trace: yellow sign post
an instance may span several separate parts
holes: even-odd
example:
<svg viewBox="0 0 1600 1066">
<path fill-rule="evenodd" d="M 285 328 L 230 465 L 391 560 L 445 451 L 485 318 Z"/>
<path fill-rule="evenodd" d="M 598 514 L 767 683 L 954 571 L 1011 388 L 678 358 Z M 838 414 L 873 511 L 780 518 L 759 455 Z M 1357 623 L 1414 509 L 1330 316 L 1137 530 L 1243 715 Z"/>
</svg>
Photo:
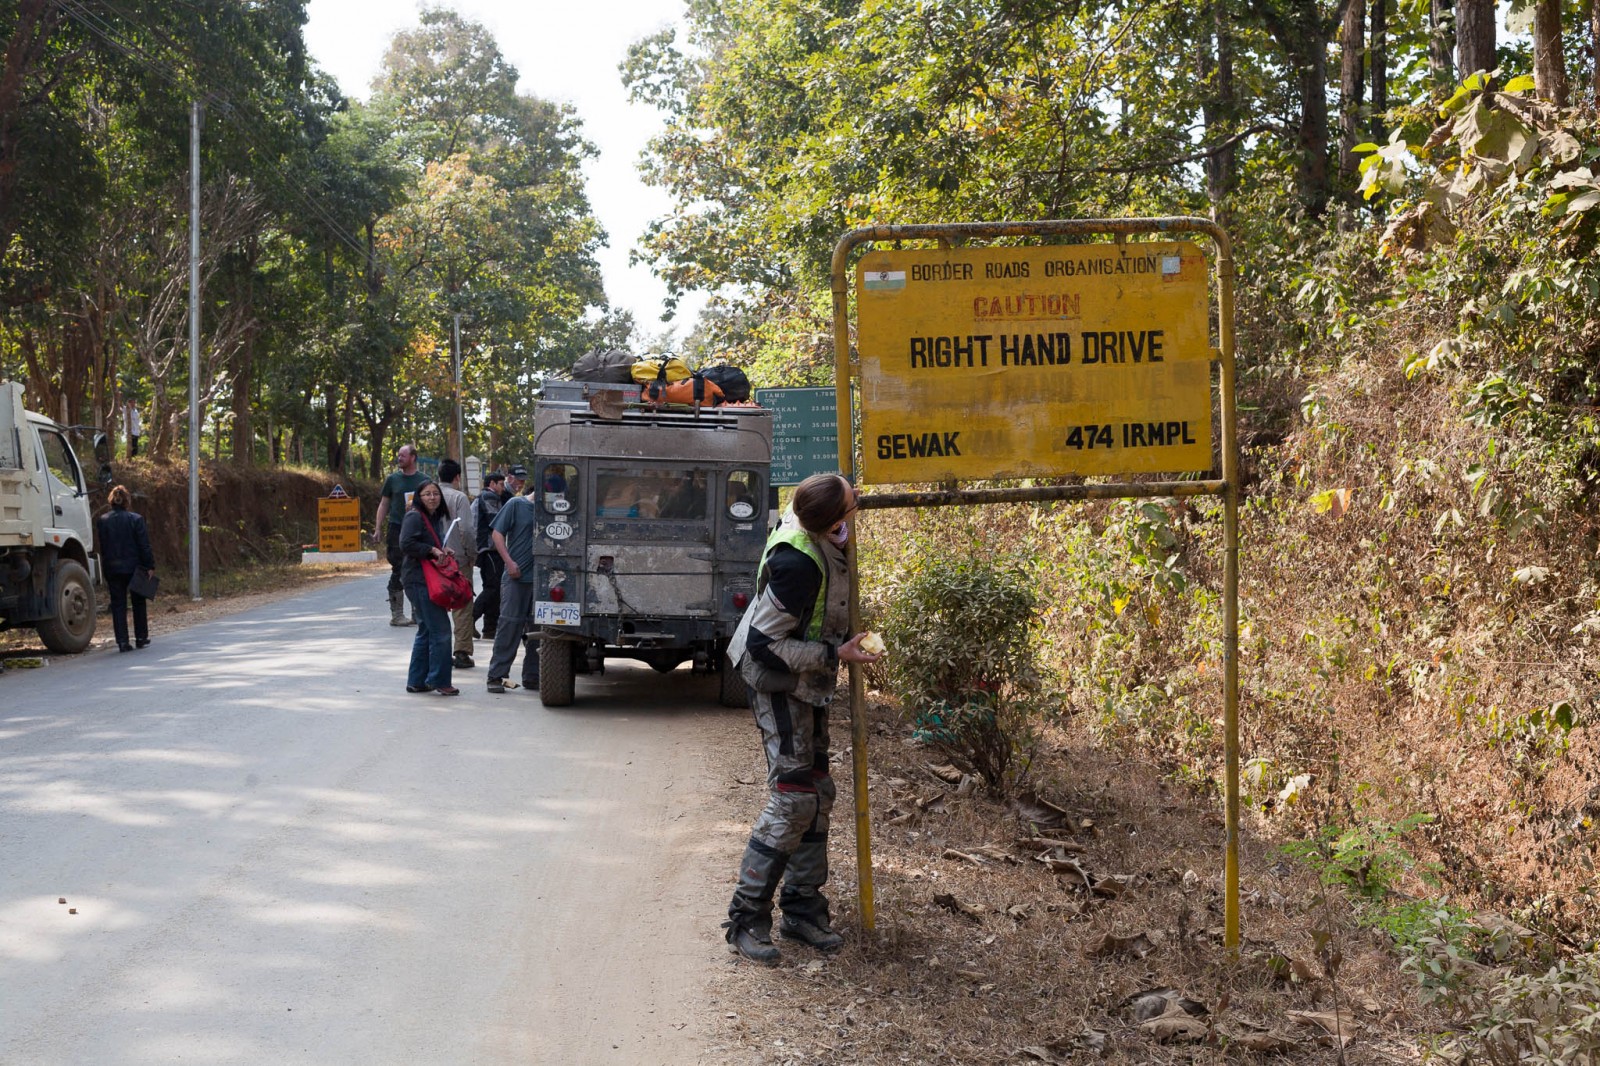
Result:
<svg viewBox="0 0 1600 1066">
<path fill-rule="evenodd" d="M 862 509 L 1015 502 L 1216 495 L 1224 501 L 1223 648 L 1225 774 L 1225 941 L 1239 947 L 1238 542 L 1239 466 L 1236 432 L 1232 248 L 1227 233 L 1208 219 L 1180 217 L 880 226 L 849 231 L 835 245 L 832 268 L 840 471 L 856 478 L 856 435 L 851 413 L 851 378 L 859 373 L 861 481 L 872 484 L 939 484 L 939 488 L 865 495 Z M 863 676 L 850 666 L 859 900 L 864 929 L 875 926 L 868 810 Z M 1201 478 L 961 488 L 960 481 L 1199 472 Z M 857 334 L 854 365 L 849 324 L 851 254 L 859 247 L 889 242 L 895 249 L 869 249 L 855 262 Z M 970 240 L 1041 238 L 1099 238 L 1099 243 L 969 247 Z M 1214 477 L 1212 366 L 1217 367 L 1221 478 Z M 1199 246 L 1179 236 L 1208 236 L 1217 252 L 1214 270 Z M 851 630 L 861 629 L 859 594 L 852 579 Z M 1210 344 L 1210 293 L 1216 296 L 1217 347 Z"/>
<path fill-rule="evenodd" d="M 1207 300 L 1208 262 L 1194 243 L 1035 247 L 953 248 L 869 252 L 859 261 L 857 303 L 863 478 L 873 484 L 1195 470 L 1211 467 L 1210 345 Z"/>
<path fill-rule="evenodd" d="M 318 548 L 321 553 L 362 551 L 360 504 L 357 498 L 341 497 L 318 498 Z"/>
</svg>

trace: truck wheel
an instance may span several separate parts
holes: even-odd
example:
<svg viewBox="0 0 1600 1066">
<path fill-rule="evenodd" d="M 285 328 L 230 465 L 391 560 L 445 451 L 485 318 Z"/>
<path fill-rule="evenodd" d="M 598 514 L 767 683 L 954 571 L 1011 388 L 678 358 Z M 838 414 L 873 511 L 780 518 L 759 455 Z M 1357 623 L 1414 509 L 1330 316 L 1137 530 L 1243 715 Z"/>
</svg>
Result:
<svg viewBox="0 0 1600 1066">
<path fill-rule="evenodd" d="M 54 579 L 54 616 L 37 624 L 37 630 L 47 649 L 59 654 L 75 654 L 86 650 L 92 638 L 96 621 L 95 593 L 86 570 L 77 562 L 68 560 L 59 562 Z"/>
<path fill-rule="evenodd" d="M 546 706 L 567 706 L 573 704 L 575 689 L 575 659 L 580 647 L 577 643 L 564 640 L 547 639 L 540 641 L 539 655 L 540 665 L 539 689 L 541 702 Z"/>
<path fill-rule="evenodd" d="M 720 686 L 719 703 L 723 706 L 733 708 L 748 708 L 750 704 L 749 687 L 727 655 L 723 654 L 719 674 Z"/>
</svg>

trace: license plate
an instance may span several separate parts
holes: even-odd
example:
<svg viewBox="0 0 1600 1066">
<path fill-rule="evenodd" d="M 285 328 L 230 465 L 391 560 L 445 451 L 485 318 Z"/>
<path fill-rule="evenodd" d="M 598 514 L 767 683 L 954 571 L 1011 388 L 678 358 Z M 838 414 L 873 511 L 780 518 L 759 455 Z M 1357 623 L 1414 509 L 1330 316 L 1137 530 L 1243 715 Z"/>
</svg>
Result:
<svg viewBox="0 0 1600 1066">
<path fill-rule="evenodd" d="M 537 625 L 560 626 L 577 626 L 581 620 L 580 605 L 573 603 L 546 601 L 536 601 L 533 621 Z"/>
</svg>

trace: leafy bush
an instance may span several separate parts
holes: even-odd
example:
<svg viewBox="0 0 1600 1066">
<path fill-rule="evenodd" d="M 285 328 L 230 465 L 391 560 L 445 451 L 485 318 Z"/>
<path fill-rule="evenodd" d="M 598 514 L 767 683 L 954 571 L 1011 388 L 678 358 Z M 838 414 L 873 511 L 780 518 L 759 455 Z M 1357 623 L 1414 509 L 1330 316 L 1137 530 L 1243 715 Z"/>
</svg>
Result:
<svg viewBox="0 0 1600 1066">
<path fill-rule="evenodd" d="M 1389 893 L 1403 874 L 1416 866 L 1415 860 L 1398 841 L 1411 830 L 1434 820 L 1430 814 L 1412 814 L 1392 826 L 1376 821 L 1363 822 L 1347 829 L 1334 825 L 1324 826 L 1313 838 L 1284 845 L 1283 851 L 1307 864 L 1317 871 L 1324 885 L 1341 886 L 1368 900 L 1380 900 Z"/>
<path fill-rule="evenodd" d="M 1534 1062 L 1568 1066 L 1591 1063 L 1600 1057 L 1600 958 L 1590 954 L 1561 962 L 1540 974 L 1511 974 L 1484 988 L 1468 988 L 1454 999 L 1467 1031 L 1446 1050 L 1462 1061 L 1491 1063 L 1497 1066 Z"/>
<path fill-rule="evenodd" d="M 949 545 L 928 541 L 905 553 L 908 567 L 894 578 L 885 598 L 887 605 L 881 624 L 893 653 L 883 662 L 888 685 L 912 717 L 918 737 L 978 773 L 991 788 L 1004 791 L 1016 754 L 1030 745 L 1040 683 L 1033 637 L 1039 609 L 1035 582 L 1024 560 L 981 555 L 976 547 L 966 554 L 952 555 Z"/>
<path fill-rule="evenodd" d="M 908 557 L 921 560 L 896 580 L 888 593 L 883 629 L 895 653 L 885 660 L 890 687 L 909 707 L 1037 690 L 1039 684 L 1032 630 L 1039 610 L 1035 583 L 1022 561 L 971 554 L 952 556 L 947 545 L 928 544 Z"/>
</svg>

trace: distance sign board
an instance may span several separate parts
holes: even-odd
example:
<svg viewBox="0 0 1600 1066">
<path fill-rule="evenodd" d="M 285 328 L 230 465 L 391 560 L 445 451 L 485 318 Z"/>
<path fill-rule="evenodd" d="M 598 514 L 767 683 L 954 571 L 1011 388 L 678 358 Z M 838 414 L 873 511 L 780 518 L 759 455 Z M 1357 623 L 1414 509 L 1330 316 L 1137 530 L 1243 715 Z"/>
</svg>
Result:
<svg viewBox="0 0 1600 1066">
<path fill-rule="evenodd" d="M 1200 471 L 1212 468 L 1208 265 L 1202 250 L 1190 241 L 1049 246 L 876 250 L 862 256 L 856 277 L 863 481 L 880 484 L 1022 477 Z"/>
<path fill-rule="evenodd" d="M 797 485 L 811 474 L 838 471 L 839 465 L 836 390 L 832 388 L 801 387 L 797 388 L 762 388 L 754 390 L 755 402 L 772 411 L 773 427 L 772 459 L 770 483 L 775 486 Z"/>
<path fill-rule="evenodd" d="M 318 499 L 318 548 L 320 552 L 356 552 L 362 550 L 360 511 L 360 500 L 342 495 L 342 489 L 340 495 Z"/>
</svg>

